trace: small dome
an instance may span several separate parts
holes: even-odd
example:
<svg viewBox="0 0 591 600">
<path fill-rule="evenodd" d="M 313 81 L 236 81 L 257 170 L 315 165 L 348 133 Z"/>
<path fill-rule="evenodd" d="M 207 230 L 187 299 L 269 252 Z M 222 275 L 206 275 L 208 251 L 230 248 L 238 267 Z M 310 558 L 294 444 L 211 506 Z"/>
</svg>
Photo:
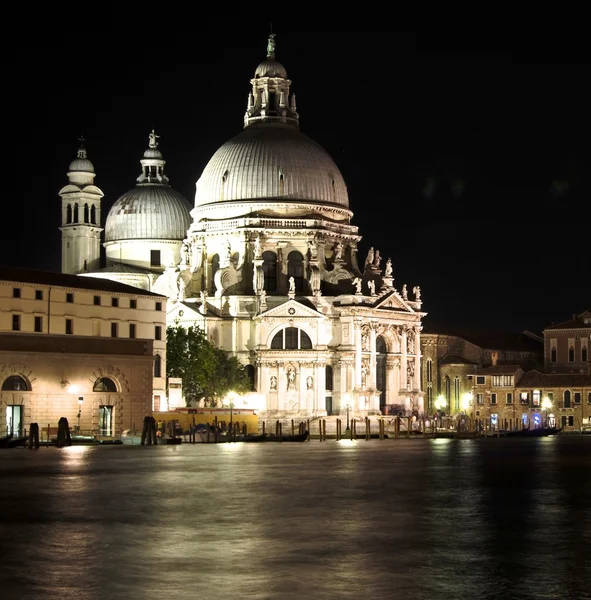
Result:
<svg viewBox="0 0 591 600">
<path fill-rule="evenodd" d="M 266 77 L 278 77 L 282 78 L 287 79 L 287 72 L 285 68 L 281 63 L 274 59 L 269 58 L 264 61 L 260 63 L 255 72 L 255 78 Z"/>
<path fill-rule="evenodd" d="M 91 161 L 86 158 L 77 158 L 69 164 L 69 172 L 83 172 L 94 173 L 94 167 Z"/>
<path fill-rule="evenodd" d="M 186 199 L 179 193 L 166 185 L 140 184 L 120 197 L 114 204 L 108 214 L 105 227 L 105 241 L 115 241 L 135 239 L 174 240 L 184 240 L 191 221 L 189 212 L 191 207 Z"/>
<path fill-rule="evenodd" d="M 150 147 L 146 149 L 143 156 L 148 159 L 157 159 L 162 160 L 163 156 L 159 149 Z"/>
</svg>

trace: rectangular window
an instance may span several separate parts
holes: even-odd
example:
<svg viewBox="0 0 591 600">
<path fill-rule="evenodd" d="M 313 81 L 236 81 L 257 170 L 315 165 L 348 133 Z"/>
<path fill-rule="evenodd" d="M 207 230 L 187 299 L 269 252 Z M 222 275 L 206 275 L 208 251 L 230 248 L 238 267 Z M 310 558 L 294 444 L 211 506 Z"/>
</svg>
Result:
<svg viewBox="0 0 591 600">
<path fill-rule="evenodd" d="M 66 302 L 69 303 L 73 303 L 74 301 L 74 294 L 72 293 L 67 293 L 66 296 Z"/>
<path fill-rule="evenodd" d="M 130 323 L 129 328 L 129 337 L 132 338 L 136 338 L 136 324 Z"/>
<path fill-rule="evenodd" d="M 136 309 L 137 307 L 137 300 L 135 299 L 130 299 L 130 309 Z"/>
<path fill-rule="evenodd" d="M 541 391 L 539 390 L 533 390 L 532 395 L 532 405 L 535 406 L 540 406 L 541 402 Z"/>
<path fill-rule="evenodd" d="M 482 393 L 478 393 L 477 396 L 477 404 L 481 405 L 484 404 L 484 394 Z"/>
<path fill-rule="evenodd" d="M 156 302 L 155 305 L 155 310 L 157 311 L 161 311 L 162 309 L 162 302 Z"/>
<path fill-rule="evenodd" d="M 94 305 L 96 306 L 100 306 L 101 304 L 101 297 L 99 296 L 94 296 Z"/>
<path fill-rule="evenodd" d="M 73 333 L 73 319 L 66 319 L 65 324 L 65 333 L 69 335 L 72 335 Z"/>
<path fill-rule="evenodd" d="M 491 393 L 491 405 L 496 405 L 497 403 L 497 394 L 495 393 Z"/>
<path fill-rule="evenodd" d="M 12 315 L 12 330 L 15 331 L 20 331 L 20 324 L 21 320 L 20 319 L 20 315 Z"/>
<path fill-rule="evenodd" d="M 520 392 L 520 403 L 525 405 L 529 404 L 529 393 L 527 392 Z"/>
<path fill-rule="evenodd" d="M 509 404 L 513 404 L 513 395 L 510 391 L 506 396 L 506 403 Z"/>
<path fill-rule="evenodd" d="M 43 300 L 43 290 L 35 290 L 35 299 L 38 300 Z"/>
<path fill-rule="evenodd" d="M 161 266 L 161 261 L 160 250 L 151 250 L 150 253 L 150 263 L 152 267 L 157 267 Z"/>
<path fill-rule="evenodd" d="M 155 326 L 155 340 L 161 340 L 162 338 L 162 330 L 161 326 Z"/>
<path fill-rule="evenodd" d="M 40 316 L 35 316 L 34 319 L 34 331 L 37 332 L 42 332 L 42 317 Z"/>
<path fill-rule="evenodd" d="M 580 392 L 574 392 L 574 403 L 579 404 L 581 403 L 582 397 L 582 393 Z"/>
<path fill-rule="evenodd" d="M 111 323 L 111 337 L 118 337 L 118 324 L 116 323 Z"/>
<path fill-rule="evenodd" d="M 479 385 L 484 385 L 485 383 L 485 377 L 483 376 L 477 376 L 476 379 L 476 384 Z"/>
<path fill-rule="evenodd" d="M 21 289 L 19 288 L 13 288 L 13 298 L 21 298 Z"/>
<path fill-rule="evenodd" d="M 112 307 L 118 307 L 119 305 L 118 298 L 114 297 L 112 299 Z"/>
<path fill-rule="evenodd" d="M 588 392 L 588 403 L 591 404 L 591 392 Z"/>
</svg>

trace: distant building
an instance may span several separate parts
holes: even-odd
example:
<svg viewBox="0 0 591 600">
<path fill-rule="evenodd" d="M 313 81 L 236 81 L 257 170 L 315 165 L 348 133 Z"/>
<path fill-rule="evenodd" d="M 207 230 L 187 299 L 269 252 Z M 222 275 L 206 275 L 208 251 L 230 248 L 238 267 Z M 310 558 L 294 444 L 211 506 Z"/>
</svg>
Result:
<svg viewBox="0 0 591 600">
<path fill-rule="evenodd" d="M 166 297 L 108 280 L 89 278 L 24 269 L 0 267 L 0 431 L 17 429 L 37 421 L 40 426 L 55 425 L 60 417 L 74 418 L 78 411 L 78 398 L 82 397 L 81 428 L 115 432 L 135 424 L 140 427 L 144 417 L 165 401 L 166 319 Z"/>
<path fill-rule="evenodd" d="M 572 320 L 549 326 L 544 331 L 544 370 L 549 373 L 591 373 L 591 311 L 586 311 L 578 315 L 573 315 Z"/>
</svg>

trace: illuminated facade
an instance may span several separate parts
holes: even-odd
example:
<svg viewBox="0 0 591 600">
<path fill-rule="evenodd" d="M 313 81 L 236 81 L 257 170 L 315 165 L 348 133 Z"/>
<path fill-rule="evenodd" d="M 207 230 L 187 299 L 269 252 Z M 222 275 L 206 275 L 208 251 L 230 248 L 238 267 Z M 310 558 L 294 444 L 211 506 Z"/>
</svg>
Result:
<svg viewBox="0 0 591 600">
<path fill-rule="evenodd" d="M 39 426 L 55 425 L 61 416 L 71 417 L 71 405 L 80 395 L 85 399 L 81 423 L 87 428 L 117 430 L 134 422 L 139 426 L 155 405 L 165 402 L 165 361 L 166 297 L 108 280 L 30 270 L 0 267 L 0 429 L 19 423 L 39 422 Z"/>
<path fill-rule="evenodd" d="M 372 247 L 361 263 L 358 256 L 359 231 L 354 225 L 344 178 L 329 154 L 299 129 L 299 114 L 286 70 L 275 58 L 275 38 L 269 37 L 266 59 L 257 67 L 248 96 L 243 131 L 222 145 L 209 161 L 197 183 L 194 206 L 186 222 L 179 198 L 172 202 L 170 188 L 164 188 L 161 155 L 144 157 L 142 186 L 131 205 L 125 195 L 108 214 L 105 227 L 106 269 L 87 274 L 115 279 L 165 294 L 169 298 L 167 319 L 169 324 L 198 325 L 213 343 L 236 356 L 252 377 L 254 392 L 238 401 L 276 418 L 318 417 L 350 411 L 357 417 L 389 412 L 422 413 L 420 341 L 423 313 L 420 287 L 414 283 L 396 288 L 391 260 Z M 167 248 L 167 259 L 156 265 L 152 259 Z M 159 153 L 156 137 L 152 131 L 149 150 Z M 150 221 L 143 229 L 135 214 L 141 212 Z M 163 206 L 169 222 L 158 218 L 157 209 Z M 151 189 L 151 200 L 144 190 Z M 184 226 L 182 239 L 177 233 Z M 167 199 L 161 203 L 163 189 Z"/>
</svg>

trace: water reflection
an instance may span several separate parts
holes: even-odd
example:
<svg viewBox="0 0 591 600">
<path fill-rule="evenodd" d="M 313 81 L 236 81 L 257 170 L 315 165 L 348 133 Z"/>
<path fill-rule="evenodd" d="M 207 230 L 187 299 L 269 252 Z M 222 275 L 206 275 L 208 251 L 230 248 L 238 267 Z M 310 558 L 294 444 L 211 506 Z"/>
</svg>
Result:
<svg viewBox="0 0 591 600">
<path fill-rule="evenodd" d="M 192 598 L 382 598 L 455 600 L 472 597 L 513 599 L 562 598 L 590 599 L 587 574 L 591 571 L 591 491 L 587 475 L 591 461 L 591 439 L 565 437 L 546 440 L 383 440 L 288 444 L 237 444 L 133 447 L 15 449 L 0 452 L 0 557 L 0 588 L 3 600 L 38 598 L 58 594 L 62 598 Z"/>
</svg>

